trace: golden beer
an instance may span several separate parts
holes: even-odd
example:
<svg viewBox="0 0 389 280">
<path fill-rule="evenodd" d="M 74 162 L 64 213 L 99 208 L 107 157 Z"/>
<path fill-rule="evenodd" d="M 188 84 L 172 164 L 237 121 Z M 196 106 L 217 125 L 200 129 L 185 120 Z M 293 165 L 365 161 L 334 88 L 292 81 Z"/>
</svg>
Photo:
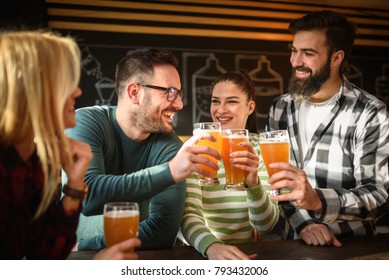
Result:
<svg viewBox="0 0 389 280">
<path fill-rule="evenodd" d="M 277 162 L 289 162 L 289 155 L 290 151 L 289 136 L 287 130 L 276 130 L 272 131 L 268 131 L 259 133 L 259 138 L 260 148 L 261 154 L 270 178 L 274 173 L 278 172 L 278 170 L 269 168 L 269 164 Z"/>
<path fill-rule="evenodd" d="M 243 151 L 248 149 L 245 147 L 240 147 L 238 144 L 242 142 L 249 142 L 248 135 L 248 131 L 245 129 L 229 129 L 223 131 L 222 142 L 222 156 L 224 164 L 225 169 L 226 183 L 226 189 L 243 189 L 244 175 L 244 171 L 241 169 L 236 167 L 231 164 L 230 158 L 230 154 L 237 151 Z"/>
<path fill-rule="evenodd" d="M 268 173 L 270 178 L 274 173 L 275 173 L 279 171 L 280 170 L 270 168 L 269 165 L 270 163 L 279 162 L 289 162 L 289 153 L 290 149 L 289 144 L 288 142 L 267 142 L 265 143 L 261 143 L 260 146 L 261 153 Z"/>
<path fill-rule="evenodd" d="M 270 131 L 259 133 L 259 138 L 260 148 L 261 154 L 267 170 L 269 177 L 281 170 L 271 168 L 268 166 L 272 163 L 279 162 L 283 162 L 288 163 L 290 156 L 290 147 L 288 131 L 286 130 L 273 130 L 275 131 Z M 291 192 L 290 188 L 284 188 L 280 189 L 275 189 L 268 191 L 269 195 L 274 196 L 282 194 Z"/>
<path fill-rule="evenodd" d="M 130 238 L 137 237 L 138 233 L 139 223 L 139 212 L 137 203 L 134 207 L 133 203 L 106 203 L 104 210 L 104 234 L 106 246 L 109 247 L 113 245 L 121 242 Z"/>
<path fill-rule="evenodd" d="M 221 155 L 222 142 L 221 129 L 221 124 L 216 122 L 204 122 L 202 123 L 195 123 L 193 126 L 193 135 L 205 134 L 209 134 L 213 136 L 216 140 L 216 141 L 203 140 L 199 140 L 196 144 L 198 146 L 207 146 L 215 150 Z M 199 164 L 199 166 L 211 173 L 211 177 L 206 177 L 199 175 L 198 183 L 202 186 L 214 186 L 219 184 L 219 181 L 217 177 L 217 171 L 203 164 Z M 218 159 L 215 158 L 206 154 L 200 154 L 200 155 L 209 159 L 218 166 Z"/>
<path fill-rule="evenodd" d="M 212 148 L 221 153 L 222 143 L 222 139 L 220 131 L 207 131 L 207 133 L 211 134 L 213 137 L 217 139 L 217 140 L 218 141 L 214 142 L 207 140 L 201 140 L 195 145 L 200 146 L 207 146 Z M 206 170 L 212 174 L 211 177 L 217 177 L 217 171 L 205 165 L 201 164 L 199 164 L 202 168 Z M 199 154 L 202 156 L 206 157 L 211 160 L 211 161 L 217 165 L 218 165 L 218 160 L 215 158 L 206 154 Z"/>
</svg>

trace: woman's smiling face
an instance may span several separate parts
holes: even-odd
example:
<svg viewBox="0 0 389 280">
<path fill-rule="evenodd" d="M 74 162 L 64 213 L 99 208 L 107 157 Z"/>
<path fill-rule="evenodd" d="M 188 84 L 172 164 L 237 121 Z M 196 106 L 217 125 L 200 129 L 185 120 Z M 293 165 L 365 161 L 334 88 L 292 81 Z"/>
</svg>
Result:
<svg viewBox="0 0 389 280">
<path fill-rule="evenodd" d="M 253 111 L 255 107 L 255 103 L 252 101 L 248 101 L 247 95 L 237 86 L 233 83 L 228 81 L 224 81 L 216 84 L 213 89 L 211 103 L 211 107 L 210 111 L 213 121 L 221 123 L 223 129 L 245 128 L 248 117 Z"/>
</svg>

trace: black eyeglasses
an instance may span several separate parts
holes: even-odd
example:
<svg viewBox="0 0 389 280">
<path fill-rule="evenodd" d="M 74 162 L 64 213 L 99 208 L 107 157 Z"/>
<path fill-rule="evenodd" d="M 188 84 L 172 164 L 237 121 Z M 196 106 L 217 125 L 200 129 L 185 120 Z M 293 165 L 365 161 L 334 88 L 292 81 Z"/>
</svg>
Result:
<svg viewBox="0 0 389 280">
<path fill-rule="evenodd" d="M 175 101 L 178 95 L 182 98 L 184 93 L 183 89 L 180 89 L 180 90 L 174 87 L 163 87 L 152 85 L 141 83 L 137 83 L 137 85 L 144 87 L 165 91 L 167 94 L 167 99 L 170 103 L 171 102 Z"/>
</svg>

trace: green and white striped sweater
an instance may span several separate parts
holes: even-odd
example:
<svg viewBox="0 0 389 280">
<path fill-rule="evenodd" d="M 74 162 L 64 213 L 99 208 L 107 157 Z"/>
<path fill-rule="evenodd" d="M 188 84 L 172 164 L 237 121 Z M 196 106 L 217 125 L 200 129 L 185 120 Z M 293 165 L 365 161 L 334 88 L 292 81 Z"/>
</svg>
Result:
<svg viewBox="0 0 389 280">
<path fill-rule="evenodd" d="M 260 162 L 258 173 L 260 179 L 261 185 L 242 191 L 234 191 L 224 190 L 225 182 L 225 174 L 223 162 L 220 160 L 218 175 L 221 184 L 213 187 L 202 187 L 197 184 L 197 176 L 194 174 L 186 180 L 187 184 L 186 199 L 184 214 L 181 226 L 181 231 L 186 241 L 198 251 L 205 256 L 206 249 L 215 242 L 229 244 L 253 241 L 252 230 L 254 228 L 262 234 L 271 231 L 278 220 L 279 214 L 278 205 L 270 199 L 267 191 L 270 187 L 267 181 L 268 177 L 266 169 L 260 156 Z M 259 155 L 259 143 L 257 134 L 250 133 L 250 141 L 256 151 Z"/>
</svg>

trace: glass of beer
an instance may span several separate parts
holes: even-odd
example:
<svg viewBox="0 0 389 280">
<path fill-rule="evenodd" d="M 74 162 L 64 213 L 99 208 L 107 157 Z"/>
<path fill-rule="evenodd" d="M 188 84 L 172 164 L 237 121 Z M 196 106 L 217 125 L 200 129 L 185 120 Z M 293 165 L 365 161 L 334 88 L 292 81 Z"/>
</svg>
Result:
<svg viewBox="0 0 389 280">
<path fill-rule="evenodd" d="M 289 162 L 290 151 L 289 136 L 287 130 L 273 130 L 275 131 L 260 132 L 259 135 L 260 151 L 268 173 L 269 177 L 280 170 L 270 168 L 269 165 L 270 163 L 281 162 Z M 278 195 L 282 193 L 287 193 L 291 191 L 289 189 L 282 190 L 270 191 L 270 195 Z"/>
<path fill-rule="evenodd" d="M 208 146 L 214 149 L 221 154 L 222 143 L 221 134 L 222 130 L 221 129 L 221 124 L 217 122 L 203 122 L 199 123 L 193 123 L 193 135 L 204 134 L 211 134 L 216 140 L 215 142 L 207 140 L 201 140 L 196 143 L 196 145 L 201 146 Z M 201 167 L 211 173 L 211 177 L 206 177 L 199 175 L 198 184 L 201 186 L 215 186 L 220 184 L 220 183 L 217 177 L 217 171 L 207 166 L 200 164 Z M 218 166 L 218 160 L 211 156 L 204 154 L 200 155 L 208 158 Z"/>
<path fill-rule="evenodd" d="M 234 152 L 239 151 L 247 150 L 247 147 L 240 147 L 238 144 L 242 142 L 249 142 L 249 135 L 247 129 L 226 129 L 222 131 L 222 158 L 224 163 L 226 180 L 225 190 L 244 190 L 243 184 L 244 180 L 244 171 L 234 166 L 233 165 L 230 160 L 230 154 Z"/>
<path fill-rule="evenodd" d="M 137 203 L 133 202 L 112 202 L 104 204 L 104 234 L 106 246 L 109 247 L 113 245 L 121 242 L 130 238 L 137 237 L 138 233 L 139 223 L 139 207 Z"/>
</svg>

